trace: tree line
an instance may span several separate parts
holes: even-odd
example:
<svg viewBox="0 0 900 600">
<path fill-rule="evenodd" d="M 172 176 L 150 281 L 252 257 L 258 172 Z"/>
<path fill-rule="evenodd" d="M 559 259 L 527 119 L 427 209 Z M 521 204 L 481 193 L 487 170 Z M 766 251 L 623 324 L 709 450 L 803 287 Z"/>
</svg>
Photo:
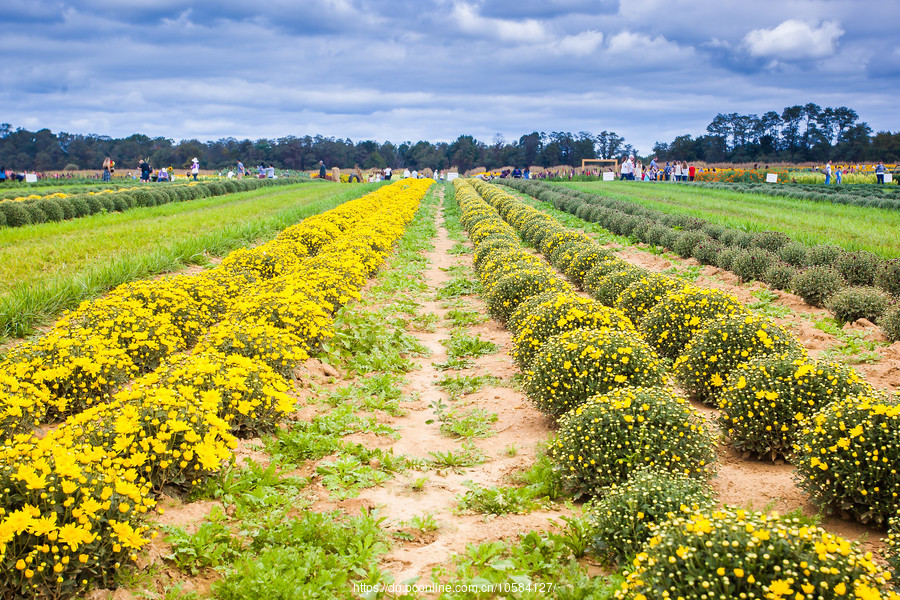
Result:
<svg viewBox="0 0 900 600">
<path fill-rule="evenodd" d="M 180 141 L 137 134 L 122 138 L 90 134 L 52 133 L 48 128 L 34 132 L 2 123 L 0 127 L 0 165 L 10 169 L 35 171 L 100 170 L 104 157 L 110 156 L 121 169 L 135 169 L 142 158 L 150 158 L 150 165 L 188 168 L 193 157 L 199 158 L 204 169 L 222 169 L 235 165 L 239 159 L 246 165 L 271 164 L 281 169 L 314 170 L 321 160 L 328 167 L 439 169 L 458 168 L 462 173 L 476 166 L 494 169 L 509 165 L 546 167 L 558 165 L 580 166 L 582 159 L 614 158 L 641 153 L 616 132 L 532 132 L 509 142 L 498 134 L 489 144 L 464 134 L 452 142 L 409 141 L 398 144 L 370 140 L 358 141 L 318 135 L 255 140 L 228 138 L 204 142 L 194 139 Z M 850 107 L 822 108 L 813 103 L 785 108 L 781 113 L 772 110 L 762 115 L 718 114 L 707 127 L 706 136 L 681 135 L 668 143 L 656 142 L 650 154 L 664 160 L 673 159 L 714 163 L 836 161 L 900 161 L 900 133 L 882 132 L 873 135 L 872 129 Z"/>
<path fill-rule="evenodd" d="M 785 107 L 781 112 L 769 111 L 761 115 L 732 113 L 716 115 L 706 128 L 707 134 L 694 138 L 690 135 L 679 136 L 669 143 L 656 142 L 652 153 L 662 159 L 672 159 L 713 163 L 782 162 L 824 162 L 829 160 L 844 162 L 873 162 L 881 160 L 892 163 L 900 161 L 900 132 L 881 131 L 873 135 L 873 130 L 866 122 L 860 121 L 856 111 L 847 107 L 821 107 L 814 103 Z"/>
</svg>

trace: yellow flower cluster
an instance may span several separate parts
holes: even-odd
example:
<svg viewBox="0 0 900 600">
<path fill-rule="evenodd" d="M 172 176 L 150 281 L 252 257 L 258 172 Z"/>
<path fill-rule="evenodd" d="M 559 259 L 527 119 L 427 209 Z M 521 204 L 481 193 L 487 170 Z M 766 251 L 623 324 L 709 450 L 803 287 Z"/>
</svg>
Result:
<svg viewBox="0 0 900 600">
<path fill-rule="evenodd" d="M 330 335 L 332 305 L 326 296 L 345 301 L 359 295 L 360 277 L 336 278 L 310 270 L 266 277 L 250 268 L 221 266 L 196 277 L 174 277 L 120 286 L 104 299 L 85 304 L 63 318 L 45 337 L 16 349 L 4 360 L 0 391 L 4 443 L 0 449 L 0 587 L 16 597 L 69 597 L 96 581 L 105 582 L 147 542 L 143 516 L 155 504 L 151 493 L 169 485 L 186 489 L 218 470 L 232 457 L 237 435 L 253 435 L 273 428 L 294 405 L 285 377 L 318 341 Z M 432 180 L 404 180 L 341 206 L 251 251 L 307 260 L 317 260 L 317 269 L 336 268 L 342 273 L 370 273 L 404 231 Z M 41 439 L 28 433 L 36 422 L 67 413 L 69 419 Z M 293 251 L 289 239 L 316 240 L 315 228 L 337 233 L 322 243 L 299 241 Z M 192 354 L 180 353 L 200 339 Z M 128 387 L 119 385 L 146 371 Z M 336 223 L 339 229 L 320 225 L 324 222 Z"/>
<path fill-rule="evenodd" d="M 898 396 L 883 397 L 873 393 L 837 399 L 807 420 L 797 437 L 795 464 L 799 485 L 812 495 L 817 502 L 829 510 L 846 512 L 863 522 L 873 521 L 883 523 L 896 516 L 900 502 L 900 405 Z"/>
<path fill-rule="evenodd" d="M 739 366 L 728 374 L 725 388 L 717 399 L 721 410 L 719 421 L 734 446 L 740 451 L 752 452 L 758 456 L 771 458 L 786 457 L 792 452 L 794 438 L 799 428 L 806 419 L 832 401 L 861 393 L 874 393 L 872 387 L 852 368 L 841 363 L 823 360 L 812 361 L 805 357 L 779 355 L 758 357 Z"/>
<path fill-rule="evenodd" d="M 746 510 L 701 510 L 687 515 L 680 515 L 660 526 L 651 527 L 654 535 L 634 558 L 631 571 L 614 596 L 619 600 L 650 600 L 660 598 L 736 598 L 767 600 L 818 600 L 824 598 L 855 598 L 859 600 L 899 600 L 900 595 L 890 590 L 890 575 L 877 565 L 870 554 L 863 554 L 855 545 L 816 526 L 809 525 L 796 518 L 787 518 Z"/>
</svg>

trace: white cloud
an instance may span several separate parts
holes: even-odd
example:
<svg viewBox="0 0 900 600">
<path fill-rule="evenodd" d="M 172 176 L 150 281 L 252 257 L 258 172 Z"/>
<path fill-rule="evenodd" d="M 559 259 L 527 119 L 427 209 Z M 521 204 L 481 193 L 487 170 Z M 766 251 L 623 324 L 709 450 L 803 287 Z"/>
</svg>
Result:
<svg viewBox="0 0 900 600">
<path fill-rule="evenodd" d="M 635 61 L 640 63 L 664 61 L 675 59 L 684 59 L 694 54 L 693 49 L 680 46 L 676 43 L 668 40 L 662 35 L 651 37 L 645 34 L 628 31 L 623 31 L 610 38 L 607 50 L 612 54 L 622 55 L 626 54 L 635 56 Z"/>
<path fill-rule="evenodd" d="M 577 34 L 564 37 L 554 44 L 554 50 L 559 54 L 566 54 L 576 56 L 586 56 L 594 53 L 603 41 L 603 33 L 595 30 L 588 30 Z"/>
<path fill-rule="evenodd" d="M 845 33 L 835 21 L 825 21 L 817 28 L 804 21 L 790 19 L 771 29 L 755 29 L 746 34 L 742 43 L 751 55 L 759 57 L 770 57 L 782 60 L 813 59 L 823 58 L 835 54 L 837 40 Z"/>
<path fill-rule="evenodd" d="M 544 25 L 539 21 L 532 19 L 520 21 L 514 21 L 484 17 L 477 13 L 473 7 L 464 3 L 456 3 L 454 7 L 452 17 L 463 31 L 479 36 L 496 39 L 507 42 L 528 43 L 542 42 L 547 39 L 548 35 Z"/>
</svg>

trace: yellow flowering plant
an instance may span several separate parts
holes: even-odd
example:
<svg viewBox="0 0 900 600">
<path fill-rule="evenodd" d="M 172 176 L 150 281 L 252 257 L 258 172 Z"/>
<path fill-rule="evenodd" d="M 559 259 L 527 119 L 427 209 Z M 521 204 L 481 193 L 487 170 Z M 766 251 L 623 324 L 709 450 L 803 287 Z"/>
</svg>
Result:
<svg viewBox="0 0 900 600">
<path fill-rule="evenodd" d="M 900 510 L 896 510 L 897 516 L 890 519 L 889 524 L 888 537 L 885 539 L 886 549 L 885 553 L 887 561 L 893 572 L 893 578 L 895 582 L 900 581 Z"/>
<path fill-rule="evenodd" d="M 644 269 L 635 267 L 629 265 L 628 267 L 610 272 L 601 278 L 592 282 L 591 286 L 588 290 L 591 296 L 597 300 L 602 304 L 611 307 L 615 305 L 619 296 L 628 286 L 646 276 L 649 272 Z"/>
<path fill-rule="evenodd" d="M 293 378 L 293 371 L 296 366 L 309 358 L 302 340 L 289 331 L 274 326 L 266 322 L 252 320 L 229 318 L 212 327 L 195 348 L 195 353 L 211 351 L 246 357 L 262 362 L 287 379 Z"/>
<path fill-rule="evenodd" d="M 665 368 L 654 351 L 634 332 L 605 329 L 575 329 L 552 336 L 541 347 L 531 361 L 530 366 L 525 372 L 524 389 L 531 401 L 544 413 L 557 418 L 580 405 L 593 395 L 606 393 L 616 388 L 631 386 L 661 386 L 665 380 Z"/>
<path fill-rule="evenodd" d="M 900 595 L 890 591 L 889 574 L 873 561 L 871 554 L 863 554 L 856 545 L 800 518 L 725 507 L 721 509 L 709 509 L 679 516 L 652 527 L 652 537 L 633 560 L 625 581 L 615 593 L 616 600 L 649 600 L 659 598 L 682 598 L 686 600 L 733 598 L 768 600 L 811 600 L 843 598 L 862 600 L 897 600 Z"/>
<path fill-rule="evenodd" d="M 666 522 L 678 515 L 716 507 L 714 494 L 706 481 L 678 472 L 654 467 L 636 469 L 623 483 L 615 484 L 588 508 L 587 517 L 591 527 L 592 540 L 591 549 L 596 556 L 622 564 L 635 556 L 652 536 L 650 525 Z"/>
<path fill-rule="evenodd" d="M 656 273 L 650 272 L 643 272 L 640 277 L 624 288 L 615 300 L 614 306 L 625 313 L 638 326 L 650 310 L 665 298 L 670 293 L 681 291 L 686 287 L 685 283 L 677 279 Z"/>
<path fill-rule="evenodd" d="M 605 329 L 623 331 L 635 331 L 633 324 L 621 311 L 604 306 L 598 302 L 575 295 L 570 292 L 552 291 L 548 294 L 540 297 L 545 299 L 536 305 L 530 307 L 529 313 L 517 321 L 514 333 L 512 354 L 520 368 L 524 369 L 529 365 L 533 357 L 550 337 L 565 331 L 580 329 Z"/>
<path fill-rule="evenodd" d="M 567 278 L 577 286 L 581 287 L 586 276 L 597 263 L 605 259 L 614 257 L 609 251 L 603 249 L 596 244 L 592 244 L 581 251 L 575 256 L 564 271 Z"/>
<path fill-rule="evenodd" d="M 681 291 L 668 294 L 649 311 L 641 323 L 641 331 L 645 339 L 659 353 L 670 358 L 677 358 L 687 344 L 708 320 L 721 318 L 733 314 L 747 314 L 748 310 L 732 295 L 718 290 L 689 286 Z"/>
<path fill-rule="evenodd" d="M 773 460 L 788 457 L 792 452 L 795 435 L 804 421 L 833 400 L 851 395 L 874 392 L 872 388 L 853 368 L 841 363 L 825 360 L 815 361 L 795 355 L 778 355 L 754 358 L 729 373 L 724 389 L 718 397 L 720 412 L 719 423 L 726 432 L 731 443 L 737 450 Z"/>
<path fill-rule="evenodd" d="M 487 294 L 487 302 L 489 310 L 492 316 L 504 323 L 521 302 L 533 295 L 552 290 L 565 290 L 568 286 L 557 278 L 549 269 L 542 265 L 543 268 L 535 269 L 522 269 L 509 273 L 498 279 L 496 283 Z"/>
<path fill-rule="evenodd" d="M 741 364 L 753 358 L 767 355 L 794 354 L 802 357 L 807 353 L 802 345 L 787 331 L 768 318 L 743 314 L 734 314 L 708 321 L 693 337 L 673 366 L 674 375 L 688 393 L 705 402 L 714 404 L 723 390 L 729 373 Z"/>
<path fill-rule="evenodd" d="M 622 387 L 593 396 L 560 418 L 557 438 L 550 444 L 550 455 L 566 487 L 577 496 L 600 496 L 608 493 L 610 486 L 623 483 L 639 468 L 653 467 L 702 479 L 712 474 L 715 441 L 702 416 L 685 401 L 663 387 Z"/>
<path fill-rule="evenodd" d="M 797 435 L 794 460 L 798 485 L 808 492 L 819 505 L 829 511 L 848 515 L 862 522 L 885 523 L 895 515 L 900 498 L 900 397 L 865 394 L 837 399 L 812 416 Z"/>
</svg>

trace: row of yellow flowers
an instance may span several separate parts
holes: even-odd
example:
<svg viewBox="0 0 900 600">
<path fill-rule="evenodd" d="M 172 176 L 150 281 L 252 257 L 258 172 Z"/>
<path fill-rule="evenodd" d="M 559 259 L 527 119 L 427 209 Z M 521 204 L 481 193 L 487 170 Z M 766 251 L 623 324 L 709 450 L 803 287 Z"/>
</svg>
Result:
<svg viewBox="0 0 900 600">
<path fill-rule="evenodd" d="M 135 559 L 150 534 L 143 516 L 156 505 L 152 495 L 166 485 L 186 490 L 219 470 L 232 455 L 236 439 L 272 429 L 294 406 L 288 382 L 294 366 L 331 334 L 332 314 L 337 305 L 357 297 L 367 277 L 375 271 L 412 218 L 431 180 L 397 182 L 287 229 L 269 243 L 231 253 L 219 267 L 193 277 L 179 276 L 121 286 L 105 298 L 80 305 L 43 337 L 15 348 L 0 366 L 0 481 L 0 589 L 14 597 L 68 597 L 95 583 L 107 582 L 122 563 Z M 35 425 L 69 417 L 42 438 L 31 431 Z"/>
</svg>

